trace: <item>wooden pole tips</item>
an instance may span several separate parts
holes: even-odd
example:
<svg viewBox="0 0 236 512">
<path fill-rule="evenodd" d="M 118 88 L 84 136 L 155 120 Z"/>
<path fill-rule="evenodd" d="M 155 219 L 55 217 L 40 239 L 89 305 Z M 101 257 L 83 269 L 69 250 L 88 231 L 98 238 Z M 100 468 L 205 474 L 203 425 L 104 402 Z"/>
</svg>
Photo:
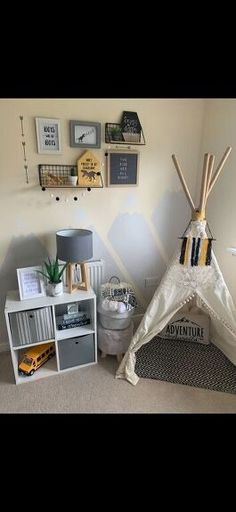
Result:
<svg viewBox="0 0 236 512">
<path fill-rule="evenodd" d="M 195 207 L 190 193 L 183 175 L 182 171 L 175 155 L 174 153 L 172 156 L 172 159 L 174 163 L 176 169 L 180 180 L 182 185 L 188 201 L 190 206 L 193 211 L 195 210 Z"/>
<path fill-rule="evenodd" d="M 218 178 L 227 159 L 232 149 L 232 148 L 230 145 L 226 150 L 215 172 L 213 176 L 208 189 L 208 194 L 206 195 L 209 195 Z"/>
</svg>

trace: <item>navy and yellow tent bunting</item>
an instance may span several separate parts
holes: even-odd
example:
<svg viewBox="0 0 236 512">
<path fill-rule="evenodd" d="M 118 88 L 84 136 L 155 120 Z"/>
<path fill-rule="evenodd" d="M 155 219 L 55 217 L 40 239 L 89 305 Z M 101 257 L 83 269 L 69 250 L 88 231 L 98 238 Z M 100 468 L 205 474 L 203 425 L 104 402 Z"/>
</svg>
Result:
<svg viewBox="0 0 236 512">
<path fill-rule="evenodd" d="M 179 262 L 184 265 L 191 264 L 191 266 L 195 266 L 199 265 L 202 266 L 211 264 L 211 258 L 212 242 L 213 238 L 209 238 L 183 237 Z"/>
</svg>

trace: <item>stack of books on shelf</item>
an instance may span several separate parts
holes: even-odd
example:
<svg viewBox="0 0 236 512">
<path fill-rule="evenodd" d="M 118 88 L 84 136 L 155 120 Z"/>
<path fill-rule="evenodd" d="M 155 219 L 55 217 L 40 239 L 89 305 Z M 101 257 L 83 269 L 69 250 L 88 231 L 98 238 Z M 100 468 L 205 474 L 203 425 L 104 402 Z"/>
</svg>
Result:
<svg viewBox="0 0 236 512">
<path fill-rule="evenodd" d="M 90 319 L 87 315 L 86 312 L 78 312 L 67 314 L 62 315 L 64 316 L 58 316 L 57 319 L 57 326 L 59 330 L 69 329 L 82 326 L 87 325 L 90 323 Z"/>
</svg>

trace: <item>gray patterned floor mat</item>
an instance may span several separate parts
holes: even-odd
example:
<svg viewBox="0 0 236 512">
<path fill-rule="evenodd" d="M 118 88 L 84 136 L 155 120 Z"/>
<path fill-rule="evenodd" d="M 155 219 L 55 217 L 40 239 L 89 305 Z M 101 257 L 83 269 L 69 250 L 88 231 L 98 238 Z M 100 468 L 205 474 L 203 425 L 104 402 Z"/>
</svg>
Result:
<svg viewBox="0 0 236 512">
<path fill-rule="evenodd" d="M 213 390 L 223 392 L 232 393 L 236 393 L 236 368 L 215 345 L 211 344 L 207 345 L 174 340 L 165 340 L 157 337 L 148 343 L 142 346 L 136 354 L 137 358 L 136 362 L 135 371 L 139 377 L 160 380 Z"/>
</svg>

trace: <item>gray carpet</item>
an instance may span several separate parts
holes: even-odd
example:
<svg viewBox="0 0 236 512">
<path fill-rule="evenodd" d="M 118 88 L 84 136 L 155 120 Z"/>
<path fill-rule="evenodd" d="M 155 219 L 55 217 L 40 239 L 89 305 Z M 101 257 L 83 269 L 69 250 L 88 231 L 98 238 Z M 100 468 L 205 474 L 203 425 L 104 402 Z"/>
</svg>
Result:
<svg viewBox="0 0 236 512">
<path fill-rule="evenodd" d="M 206 345 L 174 340 L 166 340 L 156 337 L 150 342 L 142 346 L 137 353 L 137 358 L 135 370 L 139 377 L 159 380 L 218 391 L 236 394 L 236 368 L 224 355 L 219 349 L 212 344 Z"/>
<path fill-rule="evenodd" d="M 114 379 L 118 364 L 115 356 L 109 356 L 99 359 L 98 364 L 78 369 L 19 385 L 15 385 L 11 359 L 9 352 L 1 352 L 0 357 L 0 413 L 23 413 L 64 413 L 148 413 L 199 413 L 203 414 L 210 413 L 236 414 L 236 394 L 223 393 L 160 381 L 141 378 L 137 386 L 133 386 L 123 379 Z"/>
</svg>

